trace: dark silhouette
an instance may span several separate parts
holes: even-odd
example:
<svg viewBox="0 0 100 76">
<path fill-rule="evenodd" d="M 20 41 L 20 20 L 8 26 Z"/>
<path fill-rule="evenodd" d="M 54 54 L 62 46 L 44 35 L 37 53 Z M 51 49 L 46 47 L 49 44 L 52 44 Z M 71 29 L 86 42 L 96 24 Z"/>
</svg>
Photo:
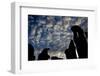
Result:
<svg viewBox="0 0 100 76">
<path fill-rule="evenodd" d="M 73 39 L 76 47 L 77 49 L 77 51 L 79 58 L 88 58 L 88 45 L 85 35 L 84 37 L 85 34 L 82 29 L 78 26 L 72 26 L 71 30 L 73 31 L 74 37 Z"/>
<path fill-rule="evenodd" d="M 66 58 L 69 59 L 76 59 L 77 58 L 75 50 L 75 46 L 74 45 L 73 40 L 71 40 L 69 46 L 69 48 L 65 50 Z"/>
<path fill-rule="evenodd" d="M 57 60 L 62 59 L 64 58 L 59 58 L 55 56 L 51 57 L 51 60 Z"/>
<path fill-rule="evenodd" d="M 88 38 L 88 34 L 89 33 L 85 32 L 85 37 Z"/>
<path fill-rule="evenodd" d="M 34 47 L 30 44 L 28 44 L 28 60 L 30 61 L 35 60 L 34 51 Z"/>
<path fill-rule="evenodd" d="M 44 48 L 46 49 L 43 49 L 42 53 L 39 54 L 38 59 L 39 60 L 47 60 L 51 57 L 48 55 L 48 52 L 49 48 Z"/>
</svg>

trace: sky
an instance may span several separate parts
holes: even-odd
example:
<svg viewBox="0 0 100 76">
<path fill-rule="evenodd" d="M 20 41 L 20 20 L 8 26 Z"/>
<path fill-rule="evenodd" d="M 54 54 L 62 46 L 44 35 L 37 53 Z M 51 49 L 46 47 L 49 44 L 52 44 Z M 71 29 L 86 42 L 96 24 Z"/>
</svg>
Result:
<svg viewBox="0 0 100 76">
<path fill-rule="evenodd" d="M 73 34 L 71 30 L 71 27 L 76 25 L 81 27 L 85 32 L 88 32 L 88 18 L 86 17 L 82 17 L 66 16 L 55 16 L 39 15 L 28 15 L 28 43 L 31 44 L 32 44 L 32 45 L 35 49 L 39 51 L 40 50 L 44 48 L 50 48 L 50 51 L 63 51 L 69 47 L 70 40 L 74 39 L 73 38 Z"/>
</svg>

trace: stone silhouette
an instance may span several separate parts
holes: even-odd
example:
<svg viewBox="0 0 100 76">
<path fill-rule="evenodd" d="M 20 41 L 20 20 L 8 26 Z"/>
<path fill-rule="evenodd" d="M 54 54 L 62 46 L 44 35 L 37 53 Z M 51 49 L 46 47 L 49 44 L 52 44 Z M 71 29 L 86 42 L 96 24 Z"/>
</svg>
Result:
<svg viewBox="0 0 100 76">
<path fill-rule="evenodd" d="M 55 56 L 51 57 L 51 60 L 57 60 L 62 59 L 64 58 L 59 58 Z"/>
<path fill-rule="evenodd" d="M 28 60 L 30 61 L 35 60 L 34 51 L 34 47 L 30 44 L 28 44 Z"/>
<path fill-rule="evenodd" d="M 48 55 L 48 52 L 49 48 L 44 48 L 42 52 L 42 53 L 39 54 L 38 59 L 39 60 L 47 60 L 51 57 Z"/>
<path fill-rule="evenodd" d="M 74 36 L 73 40 L 77 49 L 77 51 L 79 58 L 88 58 L 88 45 L 85 35 L 84 31 L 78 26 L 72 26 L 71 30 L 73 31 Z"/>
<path fill-rule="evenodd" d="M 88 32 L 85 32 L 85 37 L 88 38 Z"/>
<path fill-rule="evenodd" d="M 75 50 L 76 49 L 74 44 L 73 41 L 74 40 L 71 40 L 69 46 L 69 48 L 65 50 L 66 58 L 69 59 L 76 59 L 77 58 Z"/>
</svg>

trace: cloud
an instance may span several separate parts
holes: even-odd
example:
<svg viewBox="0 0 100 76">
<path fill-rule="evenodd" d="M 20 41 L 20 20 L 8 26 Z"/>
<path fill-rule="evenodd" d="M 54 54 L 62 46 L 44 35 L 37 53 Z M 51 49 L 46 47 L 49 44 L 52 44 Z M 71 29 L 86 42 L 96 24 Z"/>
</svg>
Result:
<svg viewBox="0 0 100 76">
<path fill-rule="evenodd" d="M 31 34 L 29 36 L 29 40 L 32 41 L 33 44 L 41 48 L 44 47 L 51 47 L 49 48 L 54 49 L 60 51 L 58 50 L 62 51 L 66 49 L 67 48 L 68 48 L 71 38 L 72 40 L 73 35 L 70 28 L 72 28 L 70 27 L 74 25 L 78 24 L 77 25 L 81 25 L 80 28 L 81 26 L 83 29 L 87 29 L 87 26 L 86 28 L 87 24 L 86 26 L 83 26 L 88 22 L 86 22 L 87 20 L 87 18 L 83 17 L 69 17 L 65 16 L 67 17 L 63 16 L 42 16 L 36 15 L 38 16 L 32 15 L 29 17 L 29 22 L 28 20 L 29 26 L 27 27 L 32 27 L 31 30 L 29 28 L 29 31 L 31 31 Z M 81 24 L 83 23 L 84 25 L 82 25 Z"/>
</svg>

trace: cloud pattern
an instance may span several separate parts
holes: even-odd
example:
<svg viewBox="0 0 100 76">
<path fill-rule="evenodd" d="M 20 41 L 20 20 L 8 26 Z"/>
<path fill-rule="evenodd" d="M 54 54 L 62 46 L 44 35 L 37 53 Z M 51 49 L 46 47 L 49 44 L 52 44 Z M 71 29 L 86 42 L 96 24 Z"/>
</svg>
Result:
<svg viewBox="0 0 100 76">
<path fill-rule="evenodd" d="M 82 17 L 66 16 L 54 16 L 38 15 L 28 15 L 28 43 L 32 44 L 36 50 L 40 51 L 41 49 L 46 48 L 50 48 L 50 51 L 63 51 L 67 48 L 68 48 L 70 41 L 73 37 L 73 34 L 70 28 L 75 25 L 79 26 L 86 32 L 87 32 L 88 18 L 86 17 Z"/>
</svg>

